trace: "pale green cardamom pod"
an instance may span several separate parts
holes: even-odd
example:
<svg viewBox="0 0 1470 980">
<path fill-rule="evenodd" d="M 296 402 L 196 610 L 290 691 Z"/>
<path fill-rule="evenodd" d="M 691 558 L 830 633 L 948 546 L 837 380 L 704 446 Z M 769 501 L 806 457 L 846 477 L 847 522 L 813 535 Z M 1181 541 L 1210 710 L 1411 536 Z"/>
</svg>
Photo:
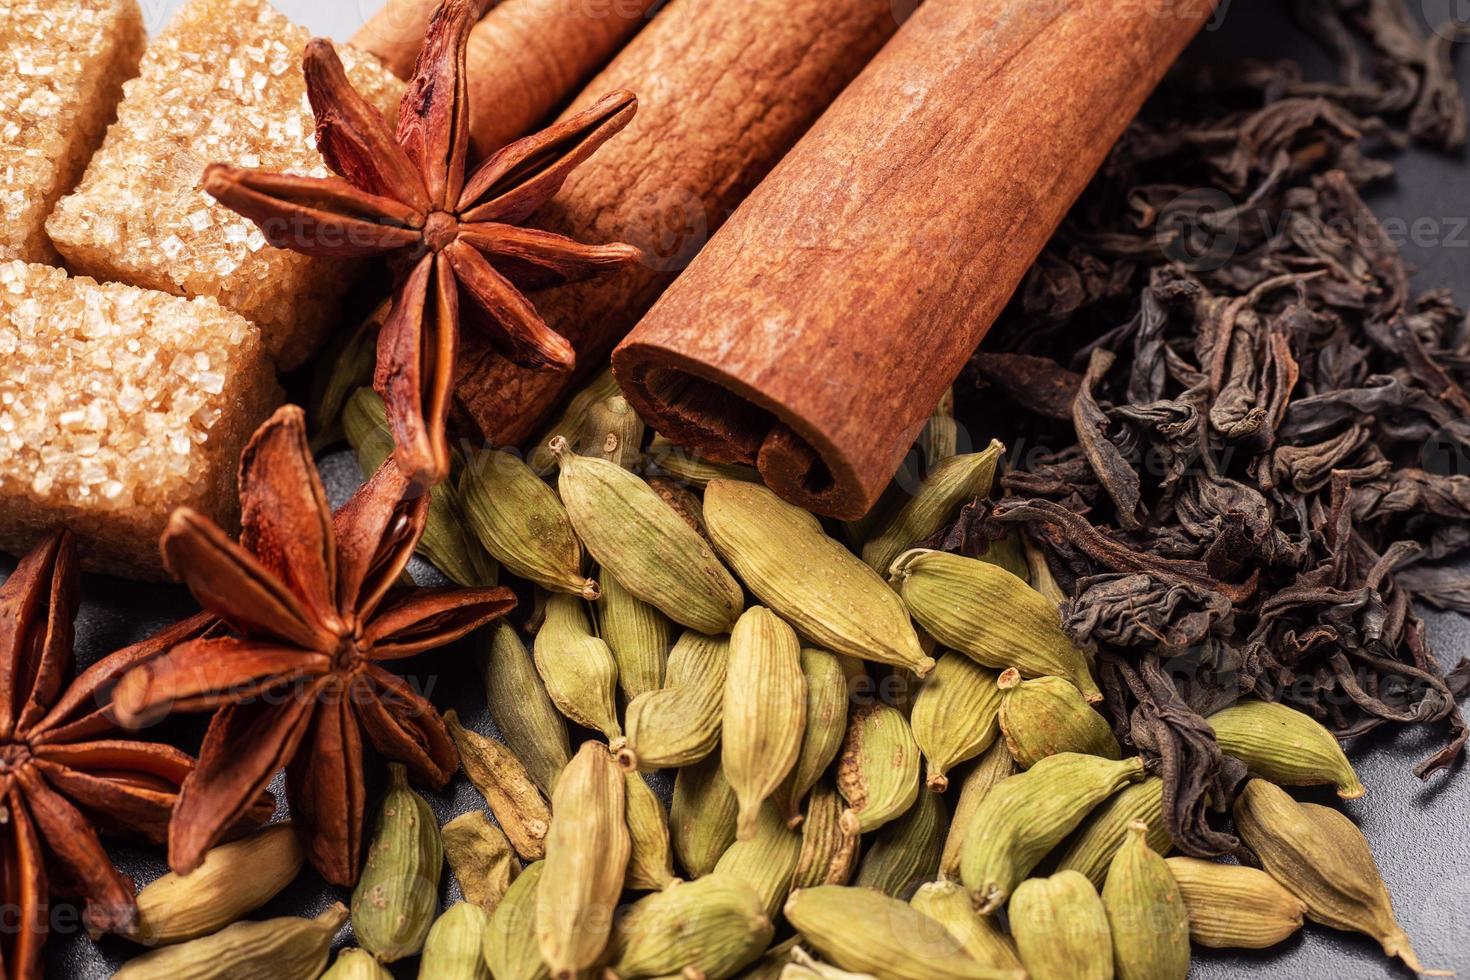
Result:
<svg viewBox="0 0 1470 980">
<path fill-rule="evenodd" d="M 979 560 L 995 565 L 1009 572 L 1030 586 L 1031 580 L 1030 569 L 1021 540 L 1019 531 L 1013 530 L 1004 537 L 990 543 L 985 553 L 979 556 Z"/>
<path fill-rule="evenodd" d="M 733 842 L 715 865 L 714 873 L 744 881 L 752 887 L 760 899 L 766 915 L 775 920 L 790 890 L 802 847 L 802 836 L 788 826 L 782 812 L 771 802 L 761 808 L 756 834 L 750 840 Z"/>
<path fill-rule="evenodd" d="M 1298 803 L 1276 786 L 1260 778 L 1250 780 L 1237 799 L 1232 813 L 1242 838 L 1259 859 L 1264 870 L 1305 903 L 1308 918 L 1332 928 L 1360 932 L 1377 940 L 1388 957 L 1398 957 L 1415 973 L 1424 973 L 1407 935 L 1396 921 L 1389 893 L 1366 840 L 1354 823 L 1338 811 L 1318 805 Z"/>
<path fill-rule="evenodd" d="M 554 980 L 572 980 L 598 962 L 605 951 L 632 849 L 625 817 L 626 779 L 605 746 L 590 741 L 583 744 L 559 780 L 553 802 L 553 819 L 547 839 L 545 865 L 537 892 L 535 921 L 538 946 Z"/>
<path fill-rule="evenodd" d="M 631 854 L 626 873 L 625 887 L 632 890 L 660 890 L 674 880 L 668 816 L 661 801 L 641 775 L 637 771 L 625 773 L 625 817 L 630 838 Z"/>
<path fill-rule="evenodd" d="M 658 609 L 632 595 L 618 583 L 615 577 L 604 570 L 599 578 L 603 594 L 596 604 L 599 634 L 611 650 L 617 664 L 619 686 L 628 701 L 663 687 L 673 632 L 672 624 Z"/>
<path fill-rule="evenodd" d="M 319 980 L 393 980 L 392 973 L 365 950 L 358 948 L 348 948 L 341 951 L 331 967 Z"/>
<path fill-rule="evenodd" d="M 464 898 L 488 912 L 493 911 L 520 871 L 520 864 L 505 833 L 490 821 L 486 812 L 470 811 L 446 823 L 441 830 L 441 834 L 445 855 Z"/>
<path fill-rule="evenodd" d="M 542 958 L 536 936 L 536 904 L 544 863 L 539 861 L 527 866 L 511 885 L 491 916 L 484 936 L 483 957 L 495 980 L 546 980 L 550 972 Z"/>
<path fill-rule="evenodd" d="M 464 728 L 455 711 L 444 712 L 446 724 L 459 752 L 461 765 L 467 777 L 486 801 L 497 822 L 521 858 L 531 862 L 545 856 L 545 841 L 551 818 L 550 809 L 525 767 L 507 746 L 495 740 Z"/>
<path fill-rule="evenodd" d="M 854 884 L 875 889 L 896 898 L 907 900 L 919 885 L 936 877 L 944 842 L 949 826 L 949 815 L 943 798 L 934 793 L 920 793 L 916 802 L 905 814 L 880 829 L 863 855 Z"/>
<path fill-rule="evenodd" d="M 456 584 L 469 587 L 495 585 L 499 574 L 495 561 L 473 537 L 465 533 L 466 521 L 457 491 L 446 482 L 431 490 L 428 517 L 417 551 Z M 347 403 L 342 421 L 347 440 L 354 450 L 364 475 L 368 476 L 377 471 L 395 448 L 387 425 L 385 408 L 380 397 L 368 387 L 356 392 Z"/>
<path fill-rule="evenodd" d="M 670 833 L 675 855 L 689 876 L 696 878 L 712 873 L 721 855 L 737 840 L 738 801 L 722 770 L 719 753 L 714 753 L 699 761 L 679 769 L 675 777 L 670 809 Z"/>
<path fill-rule="evenodd" d="M 495 626 L 491 642 L 479 658 L 489 712 L 505 743 L 524 765 L 535 784 L 546 797 L 550 796 L 557 778 L 570 759 L 569 740 L 565 721 L 548 694 L 528 650 L 513 627 L 503 622 Z"/>
<path fill-rule="evenodd" d="M 1016 764 L 1001 740 L 996 740 L 981 756 L 965 775 L 961 783 L 958 799 L 954 806 L 949 830 L 941 857 L 940 868 L 941 877 L 952 880 L 959 878 L 962 849 L 975 810 L 994 787 L 1017 771 Z"/>
<path fill-rule="evenodd" d="M 787 970 L 795 967 L 794 953 L 799 949 L 797 944 L 800 937 L 792 936 L 770 947 L 749 967 L 739 974 L 739 980 L 783 980 Z"/>
<path fill-rule="evenodd" d="M 1031 977 L 1076 980 L 1113 980 L 1114 970 L 1109 924 L 1103 903 L 1091 882 L 1078 872 L 1063 871 L 1049 878 L 1029 879 L 1017 887 L 1008 907 L 1011 929 L 1022 963 Z"/>
<path fill-rule="evenodd" d="M 1268 874 L 1255 868 L 1223 864 L 1185 857 L 1171 857 L 1166 862 L 1179 888 L 1188 915 L 1191 937 L 1194 942 L 1204 947 L 1264 949 L 1283 941 L 1302 928 L 1306 905 Z"/>
<path fill-rule="evenodd" d="M 637 901 L 619 923 L 613 942 L 615 953 L 612 965 L 606 974 L 607 980 L 639 980 L 643 978 L 696 977 L 708 980 L 725 980 L 756 960 L 773 938 L 773 926 L 754 890 L 743 880 L 717 872 L 692 882 L 680 883 Z"/>
<path fill-rule="evenodd" d="M 282 823 L 265 828 L 239 840 L 214 847 L 205 854 L 202 865 L 185 876 L 170 871 L 137 892 L 137 931 L 123 935 L 135 942 L 149 946 L 166 945 L 208 935 L 236 921 L 271 899 L 296 877 L 304 863 L 304 853 L 292 824 Z"/>
<path fill-rule="evenodd" d="M 379 808 L 374 832 L 368 848 L 364 869 L 351 898 L 352 927 L 361 946 L 383 962 L 392 962 L 419 953 L 438 909 L 438 890 L 444 859 L 438 823 L 428 803 L 408 786 L 406 768 L 400 763 L 389 763 L 390 784 Z"/>
<path fill-rule="evenodd" d="M 772 796 L 793 828 L 800 824 L 802 804 L 807 794 L 834 760 L 845 736 L 849 695 L 848 674 L 839 655 L 809 647 L 801 650 L 801 667 L 806 686 L 806 721 L 798 756 L 790 774 Z"/>
<path fill-rule="evenodd" d="M 617 751 L 619 762 L 626 769 L 652 770 L 690 765 L 708 756 L 719 743 L 729 652 L 729 639 L 687 631 L 677 640 L 669 657 L 663 689 L 636 696 L 625 708 L 626 738 Z"/>
<path fill-rule="evenodd" d="M 955 402 L 954 390 L 952 386 L 944 392 L 920 435 L 917 443 L 927 468 L 931 471 L 943 461 L 956 455 L 958 448 L 958 425 L 954 416 Z"/>
<path fill-rule="evenodd" d="M 1119 789 L 1143 778 L 1143 762 L 1138 758 L 1116 761 L 1075 753 L 1061 753 L 1044 759 L 1028 770 L 1009 777 L 992 789 L 973 812 L 961 852 L 961 877 L 981 912 L 988 914 L 1003 906 L 1016 886 L 1034 869 L 1041 859 L 1075 829 L 1087 815 Z"/>
<path fill-rule="evenodd" d="M 921 885 L 909 903 L 916 909 L 936 921 L 957 940 L 966 953 L 980 964 L 1000 969 L 1021 970 L 1021 963 L 1013 941 L 999 926 L 993 917 L 982 915 L 975 911 L 968 892 L 955 881 L 935 881 Z"/>
<path fill-rule="evenodd" d="M 585 605 L 578 597 L 557 593 L 547 597 L 542 624 L 533 641 L 534 662 L 550 697 L 560 712 L 575 723 L 601 733 L 610 742 L 620 742 L 622 735 L 616 708 L 617 664 L 606 642 L 594 635 Z"/>
<path fill-rule="evenodd" d="M 1318 785 L 1335 784 L 1339 798 L 1356 799 L 1366 791 L 1336 738 L 1317 721 L 1304 713 L 1282 704 L 1249 699 L 1218 711 L 1207 718 L 1222 751 L 1244 762 L 1252 774 L 1281 786 Z"/>
<path fill-rule="evenodd" d="M 804 820 L 801 825 L 801 848 L 792 881 L 792 889 L 815 887 L 821 885 L 846 885 L 851 880 L 857 861 L 860 837 L 843 826 L 842 818 L 846 810 L 846 803 L 829 780 L 822 780 L 813 788 L 808 797 Z"/>
<path fill-rule="evenodd" d="M 487 912 L 477 904 L 461 901 L 452 906 L 439 917 L 431 928 L 425 943 L 418 973 L 419 980 L 492 980 L 483 956 L 483 944 L 489 929 Z"/>
<path fill-rule="evenodd" d="M 621 394 L 617 393 L 589 405 L 575 451 L 582 455 L 599 458 L 629 470 L 634 469 L 641 456 L 641 448 L 646 429 L 645 424 Z"/>
<path fill-rule="evenodd" d="M 551 443 L 560 463 L 559 491 L 578 535 L 594 558 L 632 594 L 658 608 L 674 622 L 710 635 L 729 631 L 744 608 L 744 592 L 705 540 L 662 500 L 643 479 L 607 461 L 570 454 L 564 441 Z"/>
<path fill-rule="evenodd" d="M 1004 452 L 1003 444 L 993 440 L 984 451 L 954 456 L 945 459 L 932 469 L 917 492 L 904 503 L 862 547 L 862 559 L 880 575 L 885 574 L 895 559 L 916 542 L 930 537 L 947 525 L 962 506 L 978 497 L 989 497 L 997 465 Z"/>
<path fill-rule="evenodd" d="M 907 904 L 865 887 L 821 886 L 793 892 L 785 906 L 786 918 L 810 946 L 828 960 L 846 970 L 868 973 L 890 980 L 1024 980 L 1022 971 L 985 966 L 970 957 L 959 943 L 942 925 Z"/>
<path fill-rule="evenodd" d="M 1015 668 L 1008 668 L 998 677 L 1001 699 L 998 719 L 1008 750 L 1022 768 L 1029 768 L 1046 757 L 1063 752 L 1089 754 L 1115 760 L 1121 758 L 1121 749 L 1107 722 L 1087 701 L 1073 683 L 1060 677 L 1042 677 L 1025 681 Z"/>
<path fill-rule="evenodd" d="M 526 460 L 534 473 L 541 477 L 550 473 L 556 468 L 556 458 L 550 448 L 551 441 L 558 437 L 565 439 L 573 451 L 581 450 L 580 440 L 592 405 L 622 393 L 609 366 L 571 397 L 562 413 L 538 436 Z"/>
<path fill-rule="evenodd" d="M 213 934 L 181 944 L 155 949 L 129 961 L 113 975 L 114 980 L 174 980 L 185 976 L 191 980 L 316 980 L 327 966 L 333 940 L 348 917 L 348 909 L 337 902 L 314 919 L 287 917 L 235 923 Z"/>
<path fill-rule="evenodd" d="M 794 767 L 801 747 L 805 723 L 806 699 L 805 681 L 801 668 L 801 648 L 795 631 L 771 611 L 757 605 L 746 611 L 732 629 L 724 700 L 721 735 L 723 768 L 740 804 L 736 839 L 749 840 L 754 836 L 762 804 L 775 792 Z"/>
<path fill-rule="evenodd" d="M 489 451 L 478 455 L 472 465 L 466 467 L 458 485 L 467 525 L 486 550 L 510 572 L 551 591 L 595 599 L 600 594 L 598 583 L 583 574 L 583 552 L 566 511 L 555 492 L 520 459 L 504 451 Z"/>
<path fill-rule="evenodd" d="M 1148 826 L 1137 820 L 1129 828 L 1128 838 L 1112 860 L 1102 892 L 1102 898 L 1112 938 L 1115 974 L 1119 980 L 1186 980 L 1190 965 L 1189 928 L 1187 912 L 1181 893 L 1165 860 L 1147 841 Z"/>
<path fill-rule="evenodd" d="M 865 834 L 904 814 L 917 799 L 920 779 L 920 754 L 907 720 L 897 709 L 878 701 L 852 709 L 836 772 L 836 785 L 849 807 L 842 817 L 844 829 L 853 834 Z"/>
<path fill-rule="evenodd" d="M 340 332 L 318 358 L 312 381 L 308 417 L 312 427 L 310 445 L 314 454 L 319 454 L 344 437 L 342 429 L 342 415 L 349 397 L 360 388 L 371 388 L 376 364 L 376 347 L 381 325 L 391 311 L 391 300 L 385 300 L 362 322 L 349 331 Z"/>
<path fill-rule="evenodd" d="M 648 458 L 659 470 L 680 481 L 698 488 L 702 489 L 715 479 L 731 479 L 759 483 L 763 480 L 755 468 L 746 466 L 715 463 L 692 454 L 672 442 L 665 436 L 655 434 L 648 451 Z"/>
<path fill-rule="evenodd" d="M 1091 675 L 1085 657 L 1061 629 L 1059 607 L 1028 586 L 1024 581 L 994 564 L 944 552 L 915 549 L 902 554 L 892 565 L 890 576 L 899 589 L 914 619 L 942 645 L 966 654 L 979 663 L 999 670 L 1015 666 L 1024 676 L 1061 676 L 1073 682 L 1090 702 L 1101 701 L 1101 693 Z"/>
<path fill-rule="evenodd" d="M 1097 807 L 1062 849 L 1055 866 L 1056 870 L 1075 870 L 1087 876 L 1097 888 L 1102 887 L 1114 856 L 1128 838 L 1130 825 L 1137 821 L 1146 824 L 1148 845 L 1162 856 L 1172 849 L 1173 843 L 1164 819 L 1162 802 L 1163 782 L 1159 777 L 1149 777 L 1138 783 L 1124 788 Z"/>
<path fill-rule="evenodd" d="M 997 736 L 1001 694 L 997 684 L 998 673 L 958 653 L 948 652 L 938 658 L 936 668 L 919 689 L 910 718 L 913 735 L 927 763 L 927 786 L 935 793 L 945 792 L 949 784 L 948 773 L 953 767 L 977 756 L 988 748 Z"/>
<path fill-rule="evenodd" d="M 861 659 L 899 665 L 925 677 L 933 667 L 934 660 L 923 651 L 903 603 L 873 570 L 838 542 L 826 535 L 815 516 L 780 499 L 766 487 L 741 481 L 715 480 L 705 490 L 705 520 L 714 545 L 758 598 L 821 648 Z"/>
<path fill-rule="evenodd" d="M 703 515 L 703 504 L 701 498 L 687 486 L 675 480 L 665 477 L 648 477 L 648 482 L 650 487 L 678 516 L 704 539 L 708 540 Z"/>
<path fill-rule="evenodd" d="M 1032 588 L 1053 604 L 1059 606 L 1069 598 L 1056 581 L 1042 548 L 1023 532 L 1019 532 L 1019 538 L 1029 574 L 1026 577 Z"/>
</svg>

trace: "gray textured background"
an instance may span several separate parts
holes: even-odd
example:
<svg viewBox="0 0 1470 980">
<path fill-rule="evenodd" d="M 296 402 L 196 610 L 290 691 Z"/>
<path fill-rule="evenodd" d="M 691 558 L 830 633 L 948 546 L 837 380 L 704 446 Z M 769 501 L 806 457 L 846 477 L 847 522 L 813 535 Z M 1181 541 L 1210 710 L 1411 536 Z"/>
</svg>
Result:
<svg viewBox="0 0 1470 980">
<path fill-rule="evenodd" d="M 1462 771 L 1423 785 L 1408 770 L 1437 745 L 1438 732 L 1417 732 L 1370 740 L 1355 748 L 1355 759 L 1369 794 L 1346 807 L 1369 837 L 1393 893 L 1400 918 L 1427 966 L 1470 972 L 1470 778 Z M 1419 287 L 1450 286 L 1461 304 L 1470 303 L 1470 169 L 1463 161 L 1412 150 L 1398 158 L 1399 182 L 1369 197 L 1379 215 L 1419 230 L 1403 243 Z M 1270 951 L 1252 955 L 1199 953 L 1193 975 L 1204 979 L 1246 976 L 1364 978 L 1407 972 L 1386 967 L 1373 942 L 1309 925 L 1303 934 Z M 193 610 L 186 595 L 175 589 L 146 587 L 92 576 L 84 582 L 85 603 L 78 627 L 78 659 L 83 665 Z M 1232 0 L 1218 28 L 1202 36 L 1185 57 L 1226 64 L 1239 57 L 1293 57 L 1320 74 L 1329 70 L 1320 53 L 1284 13 L 1282 0 Z M 489 731 L 478 680 L 469 664 L 473 641 L 407 665 L 441 707 L 458 707 L 467 724 Z M 123 940 L 109 937 L 98 944 L 60 929 L 47 944 L 48 975 L 60 977 L 104 977 L 135 949 Z M 380 0 L 274 0 L 282 11 L 320 33 L 346 40 Z M 311 914 L 347 894 L 325 886 L 309 871 L 259 915 Z M 1449 663 L 1470 652 L 1470 624 L 1453 615 L 1430 615 L 1433 636 L 1442 658 Z M 114 852 L 120 865 L 142 884 L 165 870 L 157 854 L 121 845 Z M 337 455 L 323 464 L 334 502 L 340 502 L 360 478 L 351 457 Z M 431 799 L 442 818 L 484 804 L 463 780 Z M 1411 0 L 1427 23 L 1441 23 L 1451 10 L 1470 18 L 1467 0 Z M 151 27 L 158 29 L 178 4 L 172 0 L 141 0 Z M 202 727 L 187 719 L 168 733 L 190 744 Z M 1470 62 L 1459 66 L 1461 84 L 1470 90 Z"/>
</svg>

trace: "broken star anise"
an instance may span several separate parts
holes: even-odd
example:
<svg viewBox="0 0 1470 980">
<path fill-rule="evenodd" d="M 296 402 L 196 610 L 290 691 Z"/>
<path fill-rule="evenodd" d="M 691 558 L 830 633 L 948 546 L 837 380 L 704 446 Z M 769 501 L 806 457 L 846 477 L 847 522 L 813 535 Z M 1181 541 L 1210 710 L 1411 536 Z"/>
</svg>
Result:
<svg viewBox="0 0 1470 980">
<path fill-rule="evenodd" d="M 208 626 L 207 617 L 196 617 L 96 663 L 62 691 L 72 666 L 73 620 L 78 601 L 78 573 L 74 540 L 67 531 L 51 535 L 22 560 L 0 590 L 0 898 L 7 912 L 0 934 L 0 974 L 9 980 L 42 976 L 41 949 L 48 931 L 52 890 L 76 895 L 84 900 L 83 923 L 91 932 L 132 932 L 137 916 L 133 883 L 115 868 L 99 840 L 99 831 L 125 834 L 160 844 L 166 839 L 169 817 L 180 788 L 195 765 L 191 756 L 169 746 L 117 738 L 104 688 L 124 670 Z M 270 817 L 275 805 L 268 794 L 255 794 L 237 813 L 246 825 L 258 825 Z"/>
<path fill-rule="evenodd" d="M 344 257 L 388 256 L 397 278 L 393 308 L 379 335 L 375 387 L 384 399 L 400 465 L 419 483 L 432 486 L 448 475 L 449 451 L 445 430 L 461 323 L 482 330 L 507 358 L 526 367 L 570 371 L 576 360 L 570 343 L 550 329 L 521 290 L 582 280 L 639 259 L 641 250 L 628 244 L 585 245 L 561 235 L 520 226 L 558 191 L 571 172 L 632 119 L 638 103 L 630 92 L 616 91 L 579 113 L 494 153 L 466 179 L 466 160 L 470 142 L 465 64 L 467 40 L 480 8 L 474 0 L 445 0 L 432 20 L 415 73 L 401 103 L 396 136 L 381 115 L 352 86 L 330 41 L 314 40 L 306 50 L 304 65 L 308 92 L 317 122 L 317 144 L 326 164 L 338 177 L 325 179 L 283 175 L 216 164 L 205 172 L 204 189 L 221 203 L 256 223 L 272 245 L 310 255 Z"/>
<path fill-rule="evenodd" d="M 429 496 L 415 491 L 391 457 L 335 516 L 331 513 L 308 444 L 301 409 L 286 405 L 259 428 L 241 456 L 242 531 L 238 545 L 209 520 L 184 507 L 174 512 L 160 544 L 167 567 L 234 633 L 189 640 L 126 673 L 114 692 L 114 709 L 122 723 L 141 726 L 168 712 L 217 709 L 204 740 L 197 769 L 184 783 L 169 832 L 169 864 L 180 873 L 193 870 L 228 825 L 283 765 L 293 820 L 313 865 L 331 883 L 349 885 L 358 879 L 364 806 L 363 735 L 383 756 L 405 763 L 421 782 L 443 787 L 458 765 L 457 755 L 438 710 L 385 664 L 445 645 L 513 609 L 515 599 L 507 588 L 394 589 L 426 525 Z"/>
</svg>

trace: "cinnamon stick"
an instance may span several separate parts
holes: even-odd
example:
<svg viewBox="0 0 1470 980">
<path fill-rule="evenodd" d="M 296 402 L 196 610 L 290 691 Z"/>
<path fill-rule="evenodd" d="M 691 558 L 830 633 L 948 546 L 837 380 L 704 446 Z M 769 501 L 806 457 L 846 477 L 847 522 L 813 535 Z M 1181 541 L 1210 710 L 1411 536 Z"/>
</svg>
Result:
<svg viewBox="0 0 1470 980">
<path fill-rule="evenodd" d="M 457 422 L 478 429 L 494 444 L 519 443 L 533 433 L 577 378 L 602 369 L 611 350 L 733 210 L 896 30 L 895 0 L 672 0 L 577 98 L 568 112 L 576 112 L 607 91 L 625 87 L 639 94 L 639 112 L 627 128 L 578 170 L 537 220 L 542 227 L 589 242 L 628 241 L 645 249 L 646 262 L 596 280 L 535 294 L 532 298 L 551 328 L 569 339 L 577 350 L 578 374 L 556 376 L 516 368 L 467 335 L 457 371 Z"/>
<path fill-rule="evenodd" d="M 614 354 L 614 370 L 630 401 L 652 426 L 696 453 L 720 462 L 756 464 L 769 485 L 787 499 L 823 514 L 855 520 L 877 500 L 913 439 L 1142 102 L 1213 10 L 1212 0 L 1094 0 L 1055 4 L 1028 0 L 928 0 L 734 216 Z"/>
<path fill-rule="evenodd" d="M 400 78 L 407 79 L 412 73 L 419 53 L 422 47 L 429 22 L 441 0 L 387 0 L 351 40 L 352 45 L 376 55 L 388 69 Z"/>
</svg>

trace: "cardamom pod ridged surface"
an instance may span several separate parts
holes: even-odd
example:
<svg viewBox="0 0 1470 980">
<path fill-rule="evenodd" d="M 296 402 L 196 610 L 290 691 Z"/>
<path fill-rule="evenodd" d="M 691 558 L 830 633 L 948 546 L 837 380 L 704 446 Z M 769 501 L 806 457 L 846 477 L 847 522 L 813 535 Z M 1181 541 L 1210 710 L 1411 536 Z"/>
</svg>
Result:
<svg viewBox="0 0 1470 980">
<path fill-rule="evenodd" d="M 1071 980 L 1113 980 L 1115 969 L 1109 924 L 1104 905 L 1096 890 L 1085 877 L 1076 872 L 1064 871 L 1047 878 L 1031 878 L 1019 885 L 1009 900 L 1008 913 L 1012 931 L 1022 963 L 1032 977 L 1065 977 Z"/>
<path fill-rule="evenodd" d="M 719 743 L 730 649 L 728 636 L 707 636 L 691 630 L 680 636 L 669 655 L 663 688 L 634 697 L 625 708 L 625 739 L 616 752 L 624 768 L 647 770 L 691 765 L 711 754 Z"/>
</svg>

